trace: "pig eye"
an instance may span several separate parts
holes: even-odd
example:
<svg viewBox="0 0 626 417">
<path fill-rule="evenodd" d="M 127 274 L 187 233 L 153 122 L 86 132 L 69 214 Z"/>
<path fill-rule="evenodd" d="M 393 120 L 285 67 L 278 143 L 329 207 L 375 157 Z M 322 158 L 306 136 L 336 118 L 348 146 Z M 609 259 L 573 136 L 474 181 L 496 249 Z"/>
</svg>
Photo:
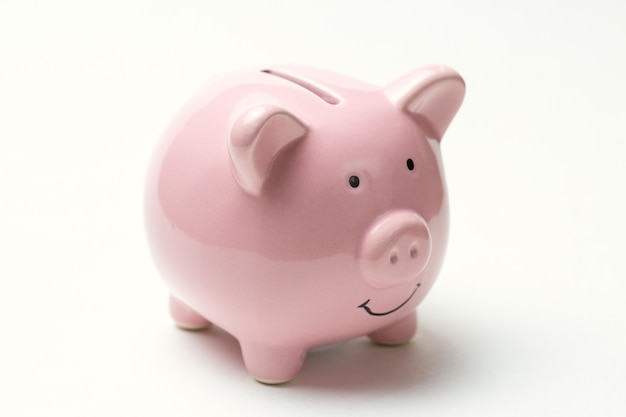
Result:
<svg viewBox="0 0 626 417">
<path fill-rule="evenodd" d="M 359 177 L 354 175 L 349 177 L 349 183 L 352 188 L 356 188 L 359 186 L 360 182 Z"/>
<path fill-rule="evenodd" d="M 413 171 L 415 167 L 414 162 L 413 160 L 409 158 L 406 162 L 407 168 L 411 171 Z"/>
</svg>

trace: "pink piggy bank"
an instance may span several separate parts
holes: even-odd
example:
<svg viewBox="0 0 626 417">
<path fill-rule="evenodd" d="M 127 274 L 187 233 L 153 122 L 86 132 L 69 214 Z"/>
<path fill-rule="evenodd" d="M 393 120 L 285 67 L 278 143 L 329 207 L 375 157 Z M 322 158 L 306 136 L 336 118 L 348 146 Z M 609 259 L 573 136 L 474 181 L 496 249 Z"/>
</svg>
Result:
<svg viewBox="0 0 626 417">
<path fill-rule="evenodd" d="M 381 88 L 330 72 L 302 67 L 285 67 L 239 72 L 214 79 L 186 106 L 167 131 L 153 157 L 147 179 L 145 199 L 145 222 L 152 256 L 170 291 L 170 315 L 184 329 L 202 329 L 214 323 L 238 338 L 247 370 L 259 381 L 272 384 L 288 381 L 298 373 L 309 348 L 365 335 L 383 345 L 407 343 L 416 332 L 416 308 L 431 288 L 443 262 L 448 232 L 448 205 L 440 152 L 441 138 L 462 103 L 466 85 L 456 72 L 440 65 L 418 69 Z"/>
</svg>

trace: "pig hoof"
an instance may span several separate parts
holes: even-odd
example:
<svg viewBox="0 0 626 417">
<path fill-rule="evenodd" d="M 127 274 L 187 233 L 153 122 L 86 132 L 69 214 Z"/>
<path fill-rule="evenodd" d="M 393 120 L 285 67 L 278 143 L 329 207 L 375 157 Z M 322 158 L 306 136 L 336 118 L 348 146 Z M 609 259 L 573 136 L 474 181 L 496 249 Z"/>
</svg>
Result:
<svg viewBox="0 0 626 417">
<path fill-rule="evenodd" d="M 368 337 L 378 344 L 389 346 L 401 345 L 409 342 L 416 332 L 417 328 L 417 316 L 415 311 L 407 316 L 387 326 L 368 334 Z"/>
<path fill-rule="evenodd" d="M 177 326 L 182 329 L 194 331 L 206 329 L 206 328 L 210 327 L 211 323 L 199 314 L 182 302 L 174 297 L 170 295 L 170 303 L 169 305 L 170 313 Z"/>
<path fill-rule="evenodd" d="M 273 385 L 283 384 L 293 379 L 297 374 L 301 368 L 307 351 L 303 349 L 269 347 L 246 343 L 241 343 L 243 358 L 246 366 L 251 375 L 259 382 L 264 384 Z"/>
<path fill-rule="evenodd" d="M 211 327 L 211 323 L 207 322 L 203 324 L 189 324 L 185 323 L 175 322 L 175 325 L 179 328 L 188 331 L 200 331 L 208 328 Z"/>
<path fill-rule="evenodd" d="M 285 380 L 280 380 L 276 381 L 272 380 L 265 380 L 260 378 L 254 377 L 255 380 L 260 383 L 267 385 L 278 385 L 285 384 L 291 381 L 294 378 L 292 378 Z"/>
</svg>

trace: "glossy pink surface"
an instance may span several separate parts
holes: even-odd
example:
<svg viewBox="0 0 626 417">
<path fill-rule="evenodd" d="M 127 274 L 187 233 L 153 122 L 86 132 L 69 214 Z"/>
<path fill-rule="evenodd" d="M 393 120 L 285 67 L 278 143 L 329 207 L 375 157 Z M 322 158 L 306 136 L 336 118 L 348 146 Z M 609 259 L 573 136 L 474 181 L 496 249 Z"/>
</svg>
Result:
<svg viewBox="0 0 626 417">
<path fill-rule="evenodd" d="M 146 226 L 153 257 L 171 293 L 170 313 L 182 328 L 203 328 L 213 322 L 234 335 L 240 342 L 246 366 L 255 379 L 272 384 L 295 377 L 309 348 L 367 334 L 380 344 L 406 343 L 416 331 L 415 309 L 433 285 L 443 260 L 448 231 L 448 207 L 440 154 L 440 140 L 462 102 L 465 86 L 459 75 L 448 67 L 432 66 L 417 70 L 381 88 L 325 71 L 301 67 L 286 67 L 246 71 L 215 78 L 184 108 L 167 131 L 153 157 L 147 180 L 145 207 Z"/>
</svg>

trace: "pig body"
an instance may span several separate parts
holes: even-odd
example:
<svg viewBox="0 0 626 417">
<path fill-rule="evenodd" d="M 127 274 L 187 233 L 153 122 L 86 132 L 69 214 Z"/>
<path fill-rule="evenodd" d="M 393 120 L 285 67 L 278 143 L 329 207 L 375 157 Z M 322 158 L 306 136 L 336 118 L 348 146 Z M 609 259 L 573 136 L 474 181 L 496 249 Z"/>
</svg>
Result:
<svg viewBox="0 0 626 417">
<path fill-rule="evenodd" d="M 239 339 L 246 367 L 257 380 L 278 384 L 295 377 L 309 348 L 365 335 L 382 344 L 406 343 L 416 331 L 416 308 L 433 284 L 443 260 L 448 230 L 448 207 L 439 147 L 442 135 L 461 104 L 465 85 L 457 73 L 447 67 L 435 66 L 419 69 L 381 89 L 331 72 L 295 67 L 245 71 L 213 79 L 182 111 L 167 130 L 151 161 L 145 196 L 145 222 L 153 258 L 170 291 L 170 313 L 182 328 L 197 329 L 215 323 Z"/>
</svg>

